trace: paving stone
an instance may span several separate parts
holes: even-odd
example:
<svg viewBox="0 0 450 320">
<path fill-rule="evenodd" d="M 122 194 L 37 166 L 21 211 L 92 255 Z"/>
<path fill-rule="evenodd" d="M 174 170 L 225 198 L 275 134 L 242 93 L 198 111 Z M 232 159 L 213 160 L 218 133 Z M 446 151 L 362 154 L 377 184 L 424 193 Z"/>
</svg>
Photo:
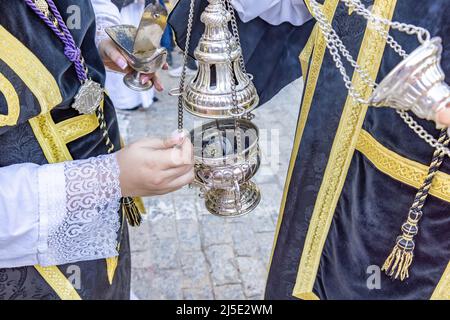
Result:
<svg viewBox="0 0 450 320">
<path fill-rule="evenodd" d="M 151 223 L 147 221 L 143 221 L 141 225 L 141 226 L 133 228 L 134 227 L 129 227 L 130 241 L 130 246 L 131 252 L 138 251 L 142 251 L 148 249 L 150 245 L 151 239 L 150 227 Z"/>
<path fill-rule="evenodd" d="M 243 288 L 244 292 L 247 297 L 256 296 L 260 295 L 264 290 L 265 284 L 260 280 L 267 276 L 267 272 L 263 264 L 257 258 L 249 257 L 238 257 L 236 258 L 238 265 L 239 271 L 243 284 Z"/>
<path fill-rule="evenodd" d="M 211 215 L 203 217 L 201 222 L 202 236 L 203 234 L 202 241 L 203 247 L 207 247 L 213 245 L 218 245 L 227 243 L 228 244 L 232 244 L 232 238 L 231 234 L 230 227 L 223 218 L 214 216 L 210 214 Z"/>
<path fill-rule="evenodd" d="M 180 247 L 180 251 L 184 252 L 185 251 L 201 251 L 201 240 L 200 236 L 199 225 L 197 221 L 188 219 L 184 219 L 182 220 L 177 220 L 177 224 L 178 242 Z"/>
<path fill-rule="evenodd" d="M 198 288 L 191 288 L 183 289 L 183 296 L 185 300 L 212 300 L 214 299 L 214 295 L 212 290 L 211 287 L 207 286 L 208 287 Z"/>
<path fill-rule="evenodd" d="M 145 216 L 146 219 L 151 221 L 168 218 L 172 218 L 175 214 L 175 208 L 173 199 L 172 195 L 164 195 L 166 196 L 151 197 L 145 198 L 144 203 L 146 207 L 147 213 Z"/>
<path fill-rule="evenodd" d="M 176 224 L 176 222 L 174 218 L 169 218 L 165 219 L 161 219 L 150 223 L 150 233 L 151 241 L 159 241 L 165 239 L 169 239 L 169 240 L 173 239 L 177 237 Z"/>
<path fill-rule="evenodd" d="M 153 268 L 132 268 L 132 280 L 134 293 L 136 297 L 142 300 L 179 300 L 183 299 L 183 291 L 181 285 L 183 276 L 180 270 L 161 270 Z"/>
<path fill-rule="evenodd" d="M 233 284 L 240 283 L 239 275 L 232 247 L 231 245 L 214 245 L 209 247 L 205 250 L 208 263 L 209 263 L 213 284 L 214 286 L 218 286 L 228 284 Z"/>
<path fill-rule="evenodd" d="M 231 228 L 232 236 L 233 240 L 234 250 L 237 256 L 259 256 L 259 246 L 253 231 L 249 230 L 249 227 L 247 223 L 241 223 L 235 223 Z"/>
<path fill-rule="evenodd" d="M 243 291 L 242 286 L 239 284 L 236 284 L 232 285 L 214 286 L 215 299 L 220 300 L 243 300 L 246 298 Z"/>
<path fill-rule="evenodd" d="M 195 203 L 192 198 L 193 197 L 180 196 L 175 198 L 174 202 L 175 202 L 176 219 L 179 220 L 189 219 L 193 220 L 197 220 L 196 204 Z"/>
<path fill-rule="evenodd" d="M 257 239 L 259 246 L 259 253 L 258 258 L 262 261 L 264 265 L 268 266 L 270 262 L 273 245 L 274 237 L 274 232 L 270 232 L 266 233 L 256 233 L 255 236 Z"/>
<path fill-rule="evenodd" d="M 131 262 L 133 269 L 134 267 L 141 268 L 149 268 L 155 266 L 155 262 L 152 258 L 151 254 L 148 249 L 144 251 L 136 251 L 132 252 L 131 258 Z"/>
<path fill-rule="evenodd" d="M 183 274 L 183 282 L 182 284 L 183 288 L 203 288 L 208 287 L 210 288 L 211 284 L 209 275 L 209 271 L 203 251 L 192 251 L 190 252 L 181 252 L 179 256 L 180 263 Z"/>
<path fill-rule="evenodd" d="M 178 257 L 178 246 L 176 238 L 172 239 L 168 239 L 158 240 L 153 241 L 151 246 L 148 251 L 150 261 L 152 265 L 158 268 L 163 269 L 174 269 L 179 268 Z"/>
</svg>

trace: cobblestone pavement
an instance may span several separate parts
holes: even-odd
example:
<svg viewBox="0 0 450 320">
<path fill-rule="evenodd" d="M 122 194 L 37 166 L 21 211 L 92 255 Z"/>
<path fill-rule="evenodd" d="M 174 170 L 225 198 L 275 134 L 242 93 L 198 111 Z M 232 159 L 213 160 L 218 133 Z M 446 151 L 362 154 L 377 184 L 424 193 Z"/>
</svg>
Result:
<svg viewBox="0 0 450 320">
<path fill-rule="evenodd" d="M 260 205 L 252 212 L 244 217 L 228 219 L 216 217 L 208 213 L 198 195 L 198 190 L 186 188 L 165 196 L 144 199 L 148 212 L 141 227 L 131 229 L 132 266 L 132 290 L 138 299 L 260 299 L 263 295 L 281 197 L 293 141 L 301 93 L 301 79 L 289 85 L 268 103 L 256 111 L 254 121 L 260 129 L 263 142 L 261 146 L 264 158 L 262 167 L 254 179 L 261 189 L 262 197 Z M 165 72 L 160 75 L 166 88 L 165 94 L 157 94 L 160 100 L 145 111 L 123 112 L 119 113 L 119 122 L 125 141 L 129 143 L 145 136 L 166 136 L 176 129 L 176 98 L 166 95 L 169 88 L 177 87 L 177 79 L 170 78 Z M 197 118 L 186 115 L 185 128 L 192 129 Z"/>
</svg>

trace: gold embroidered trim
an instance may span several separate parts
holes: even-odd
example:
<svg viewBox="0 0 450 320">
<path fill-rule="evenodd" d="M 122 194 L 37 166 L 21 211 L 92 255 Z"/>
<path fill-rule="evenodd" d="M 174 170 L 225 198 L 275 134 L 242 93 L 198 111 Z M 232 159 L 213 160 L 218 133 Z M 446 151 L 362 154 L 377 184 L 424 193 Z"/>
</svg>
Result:
<svg viewBox="0 0 450 320">
<path fill-rule="evenodd" d="M 315 24 L 310 35 L 307 42 L 304 47 L 299 56 L 302 72 L 302 76 L 305 80 L 308 72 L 309 63 L 313 50 L 315 46 L 317 29 L 318 28 L 317 24 Z"/>
<path fill-rule="evenodd" d="M 303 74 L 304 80 L 305 78 L 306 72 L 308 72 L 307 82 L 304 87 L 305 93 L 304 93 L 297 125 L 295 137 L 285 184 L 277 223 L 269 266 L 270 267 L 278 238 L 278 236 L 281 225 L 283 219 L 287 196 L 296 158 L 298 153 L 302 137 L 315 91 L 323 60 L 326 48 L 325 38 L 322 33 L 316 31 L 319 26 L 315 25 L 305 47 L 300 54 L 300 61 L 308 62 L 311 54 L 312 54 L 311 65 L 309 71 L 307 66 L 303 66 L 302 69 L 307 70 Z M 328 14 L 330 19 L 333 16 L 338 3 L 338 1 L 334 0 L 326 2 L 325 9 Z M 312 52 L 308 52 L 311 48 Z M 308 43 L 311 47 L 310 49 Z"/>
<path fill-rule="evenodd" d="M 95 130 L 99 127 L 99 123 L 97 118 L 95 114 L 90 115 L 81 115 L 61 122 L 56 125 L 58 132 L 65 144 L 67 144 L 80 138 L 87 135 Z"/>
<path fill-rule="evenodd" d="M 62 300 L 81 300 L 81 298 L 70 282 L 60 270 L 56 266 L 50 267 L 42 267 L 36 264 L 35 268 L 44 279 L 52 288 L 55 292 L 60 298 Z"/>
<path fill-rule="evenodd" d="M 29 122 L 46 158 L 49 163 L 57 163 L 72 160 L 72 157 L 64 141 L 60 135 L 58 129 L 53 121 L 49 112 L 48 113 L 35 117 L 29 120 Z"/>
<path fill-rule="evenodd" d="M 109 284 L 112 285 L 115 273 L 116 270 L 118 265 L 118 261 L 119 257 L 117 256 L 108 258 L 104 259 L 106 260 L 107 273 Z"/>
<path fill-rule="evenodd" d="M 337 202 L 339 198 L 355 148 L 357 138 L 365 116 L 367 108 L 355 102 L 351 97 L 347 96 L 347 98 L 333 144 L 317 199 L 308 230 L 301 258 L 293 295 L 298 297 L 305 293 L 312 292 L 318 270 L 323 248 L 327 237 Z M 369 23 L 365 31 L 358 58 L 358 64 L 367 70 L 372 79 L 376 78 L 383 54 L 385 45 L 385 41 Z M 395 8 L 396 0 L 375 0 L 373 7 L 373 13 L 391 20 Z M 366 86 L 357 73 L 354 73 L 352 81 L 358 92 L 361 92 L 363 97 L 368 98 L 371 92 L 370 88 Z"/>
<path fill-rule="evenodd" d="M 365 130 L 361 130 L 357 143 L 356 149 L 364 155 L 376 168 L 394 179 L 416 188 L 419 188 L 427 175 L 428 170 L 428 166 L 406 158 L 388 149 L 381 144 Z M 433 180 L 430 190 L 430 194 L 445 201 L 450 202 L 450 175 L 440 171 L 439 170 Z"/>
<path fill-rule="evenodd" d="M 296 296 L 298 298 L 304 300 L 320 300 L 320 299 L 315 293 L 311 292 L 305 292 L 307 293 L 302 293 Z"/>
<path fill-rule="evenodd" d="M 41 114 L 45 114 L 54 107 L 62 102 L 62 98 L 58 86 L 53 76 L 35 55 L 26 47 L 2 26 L 0 26 L 0 59 L 4 61 L 19 77 L 31 91 L 39 102 L 41 109 Z"/>
<path fill-rule="evenodd" d="M 5 126 L 12 126 L 16 124 L 19 117 L 20 109 L 20 105 L 19 98 L 16 91 L 14 87 L 11 83 L 4 75 L 0 73 L 0 92 L 4 95 L 6 102 L 6 106 L 7 114 L 0 114 L 0 127 Z"/>
<path fill-rule="evenodd" d="M 449 262 L 439 282 L 432 295 L 430 299 L 433 300 L 450 300 L 450 262 Z"/>
</svg>

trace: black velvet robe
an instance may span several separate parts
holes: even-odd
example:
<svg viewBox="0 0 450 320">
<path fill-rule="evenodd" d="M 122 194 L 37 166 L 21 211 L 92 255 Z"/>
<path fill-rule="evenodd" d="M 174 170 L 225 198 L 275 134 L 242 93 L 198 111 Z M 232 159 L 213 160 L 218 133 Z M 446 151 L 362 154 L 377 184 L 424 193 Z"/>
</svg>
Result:
<svg viewBox="0 0 450 320">
<path fill-rule="evenodd" d="M 11 0 L 2 0 L 0 4 L 0 26 L 2 34 L 0 38 L 0 54 L 4 54 L 13 46 L 21 49 L 13 53 L 17 63 L 11 62 L 9 58 L 0 59 L 0 73 L 13 87 L 19 99 L 20 111 L 17 121 L 11 125 L 0 125 L 0 167 L 29 162 L 42 165 L 49 162 L 38 139 L 33 131 L 29 121 L 42 113 L 42 101 L 54 101 L 55 95 L 48 94 L 52 83 L 56 83 L 56 91 L 60 91 L 61 99 L 57 105 L 46 105 L 50 110 L 51 122 L 58 123 L 79 116 L 78 112 L 71 108 L 71 104 L 80 84 L 77 78 L 74 66 L 64 55 L 63 46 L 60 40 L 45 24 L 23 1 Z M 67 277 L 71 275 L 71 265 L 79 265 L 81 278 L 81 288 L 77 291 L 82 299 L 128 299 L 130 291 L 130 258 L 127 227 L 124 226 L 122 235 L 118 236 L 121 240 L 119 263 L 111 286 L 108 281 L 105 259 L 58 266 L 59 270 Z M 67 9 L 73 4 L 81 8 L 81 29 L 71 29 L 72 34 L 84 57 L 92 79 L 104 85 L 105 71 L 94 41 L 96 29 L 94 13 L 90 2 L 85 0 L 57 0 L 56 4 L 66 23 L 73 11 Z M 0 269 L 0 299 L 56 299 L 60 298 L 33 266 L 10 269 Z M 70 155 L 73 159 L 84 159 L 108 153 L 99 127 L 67 144 Z M 114 107 L 107 96 L 104 102 L 104 111 L 110 137 L 117 151 L 120 147 L 119 132 Z M 8 103 L 6 95 L 3 91 L 0 95 L 0 114 L 7 114 L 12 105 Z M 41 62 L 36 63 L 30 60 L 19 62 L 31 54 Z M 46 79 L 41 71 L 44 67 L 52 80 L 45 84 Z M 39 100 L 37 96 L 47 96 L 45 100 Z M 48 128 L 44 128 L 42 133 L 46 134 Z M 32 91 L 41 88 L 37 93 Z M 31 74 L 37 75 L 32 79 Z"/>
<path fill-rule="evenodd" d="M 311 34 L 312 20 L 299 28 L 285 24 L 273 27 L 258 18 L 246 24 L 239 23 L 241 40 L 248 71 L 255 76 L 255 83 L 263 103 L 277 93 L 279 89 L 300 75 L 301 68 L 298 57 L 303 47 L 302 56 L 305 84 L 294 146 L 276 236 L 276 241 L 266 288 L 266 299 L 409 299 L 450 298 L 450 243 L 449 239 L 450 217 L 450 164 L 447 157 L 442 164 L 439 182 L 434 184 L 424 208 L 409 278 L 402 282 L 389 279 L 379 268 L 391 251 L 419 186 L 422 182 L 434 150 L 407 127 L 393 109 L 359 106 L 348 99 L 344 83 L 317 30 Z M 353 56 L 380 81 L 400 60 L 397 54 L 367 28 L 366 21 L 337 0 L 323 0 L 324 7 L 333 19 L 333 26 Z M 444 49 L 441 65 L 448 77 L 450 70 L 450 44 L 449 21 L 450 2 L 446 0 L 427 1 L 411 0 L 364 0 L 366 6 L 374 6 L 379 14 L 397 21 L 414 24 L 428 29 L 432 36 L 442 36 Z M 169 20 L 182 46 L 184 41 L 189 0 L 181 0 Z M 409 53 L 418 45 L 416 38 L 395 31 L 390 32 Z M 201 6 L 197 5 L 192 48 L 195 48 L 202 25 L 198 20 Z M 436 138 L 439 133 L 432 122 L 418 120 Z M 304 47 L 311 33 L 310 43 Z"/>
</svg>

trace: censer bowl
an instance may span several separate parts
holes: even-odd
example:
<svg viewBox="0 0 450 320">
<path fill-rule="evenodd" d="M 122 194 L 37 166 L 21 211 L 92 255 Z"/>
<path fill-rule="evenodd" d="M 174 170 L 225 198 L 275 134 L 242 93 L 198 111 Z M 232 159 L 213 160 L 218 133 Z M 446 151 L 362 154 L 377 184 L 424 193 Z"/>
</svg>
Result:
<svg viewBox="0 0 450 320">
<path fill-rule="evenodd" d="M 230 217 L 240 216 L 249 213 L 257 206 L 261 198 L 259 189 L 251 180 L 259 168 L 261 160 L 259 145 L 259 133 L 257 127 L 249 121 L 245 120 L 224 119 L 210 122 L 205 124 L 190 133 L 194 144 L 194 155 L 196 183 L 201 186 L 206 206 L 209 212 L 215 215 Z"/>
</svg>

